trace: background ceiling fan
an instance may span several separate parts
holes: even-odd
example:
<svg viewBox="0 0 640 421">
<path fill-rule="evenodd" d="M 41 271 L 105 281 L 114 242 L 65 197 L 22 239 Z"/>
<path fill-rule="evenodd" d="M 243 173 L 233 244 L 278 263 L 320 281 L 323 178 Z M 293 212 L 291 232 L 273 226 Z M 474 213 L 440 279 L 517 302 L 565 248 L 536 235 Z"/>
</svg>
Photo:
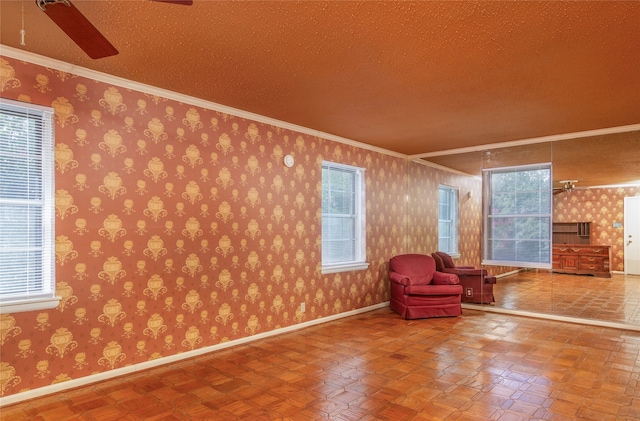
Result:
<svg viewBox="0 0 640 421">
<path fill-rule="evenodd" d="M 36 4 L 51 19 L 91 58 L 96 59 L 115 55 L 119 52 L 99 31 L 69 0 L 36 0 Z M 171 3 L 183 5 L 193 5 L 193 0 L 151 0 L 151 1 Z"/>
<path fill-rule="evenodd" d="M 561 182 L 560 180 L 561 187 L 553 189 L 553 194 L 555 195 L 560 193 L 569 192 L 570 192 L 576 188 L 574 183 L 578 183 L 578 180 L 562 180 Z"/>
</svg>

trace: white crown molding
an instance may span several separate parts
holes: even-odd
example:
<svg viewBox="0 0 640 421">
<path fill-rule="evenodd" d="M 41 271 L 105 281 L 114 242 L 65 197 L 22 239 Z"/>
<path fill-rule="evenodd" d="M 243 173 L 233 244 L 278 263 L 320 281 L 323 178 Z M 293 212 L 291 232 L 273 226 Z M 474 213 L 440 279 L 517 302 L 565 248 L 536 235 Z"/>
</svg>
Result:
<svg viewBox="0 0 640 421">
<path fill-rule="evenodd" d="M 604 188 L 604 189 L 625 188 L 631 188 L 640 187 L 640 181 L 636 181 L 638 182 L 632 182 L 628 184 L 620 184 L 604 185 L 590 186 L 583 188 L 586 189 L 599 189 Z M 580 188 L 576 188 L 577 190 L 582 189 Z"/>
<path fill-rule="evenodd" d="M 572 139 L 604 135 L 636 131 L 640 131 L 640 124 L 636 124 L 598 129 L 576 132 L 546 136 L 524 139 L 460 148 L 419 154 L 409 155 L 407 159 L 412 160 L 432 157 L 483 151 L 489 149 L 493 149 L 527 145 L 548 142 L 553 142 Z"/>
<path fill-rule="evenodd" d="M 429 167 L 439 170 L 459 175 L 477 179 L 481 179 L 481 177 L 477 176 L 461 171 L 451 168 L 438 164 L 420 159 L 412 159 L 411 161 L 418 164 Z"/>
<path fill-rule="evenodd" d="M 164 89 L 100 72 L 54 59 L 0 44 L 0 56 L 6 56 L 19 60 L 73 74 L 124 88 L 142 92 L 183 103 L 216 111 L 259 122 L 289 130 L 317 137 L 366 150 L 407 160 L 407 155 L 388 150 L 346 138 L 279 120 L 194 97 Z"/>
<path fill-rule="evenodd" d="M 406 160 L 412 160 L 416 162 L 419 159 L 447 155 L 480 151 L 490 149 L 557 141 L 585 137 L 618 133 L 640 130 L 640 123 L 636 124 L 584 131 L 510 141 L 411 155 L 403 154 L 324 132 L 227 106 L 198 98 L 118 77 L 15 48 L 0 43 L 0 56 L 5 56 L 88 78 L 134 90 L 143 92 L 184 103 L 252 120 L 317 137 Z"/>
</svg>

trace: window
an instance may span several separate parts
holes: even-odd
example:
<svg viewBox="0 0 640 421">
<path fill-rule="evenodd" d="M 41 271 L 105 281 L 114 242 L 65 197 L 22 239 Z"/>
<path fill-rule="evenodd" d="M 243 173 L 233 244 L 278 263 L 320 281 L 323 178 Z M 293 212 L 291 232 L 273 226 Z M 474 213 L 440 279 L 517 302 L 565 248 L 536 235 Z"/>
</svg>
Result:
<svg viewBox="0 0 640 421">
<path fill-rule="evenodd" d="M 365 227 L 365 204 L 364 169 L 325 161 L 322 165 L 322 273 L 332 273 L 350 270 L 357 270 L 369 268 L 365 261 L 366 252 Z"/>
<path fill-rule="evenodd" d="M 458 255 L 458 190 L 451 187 L 440 185 L 438 193 L 438 250 L 453 255 Z"/>
<path fill-rule="evenodd" d="M 1 99 L 0 104 L 0 314 L 57 307 L 59 299 L 55 299 L 54 252 L 53 137 L 52 109 Z"/>
<path fill-rule="evenodd" d="M 551 268 L 551 219 L 552 195 L 551 164 L 536 165 L 487 170 L 484 173 L 484 234 L 483 263 L 489 264 L 539 268 Z"/>
</svg>

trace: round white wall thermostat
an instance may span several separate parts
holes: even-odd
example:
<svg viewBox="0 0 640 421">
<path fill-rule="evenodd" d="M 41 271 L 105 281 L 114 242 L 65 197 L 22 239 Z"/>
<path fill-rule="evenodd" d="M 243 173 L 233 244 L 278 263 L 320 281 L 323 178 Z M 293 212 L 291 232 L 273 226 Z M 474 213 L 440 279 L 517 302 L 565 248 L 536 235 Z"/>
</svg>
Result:
<svg viewBox="0 0 640 421">
<path fill-rule="evenodd" d="M 294 159 L 292 155 L 286 155 L 284 158 L 284 165 L 287 167 L 291 168 L 294 164 Z"/>
</svg>

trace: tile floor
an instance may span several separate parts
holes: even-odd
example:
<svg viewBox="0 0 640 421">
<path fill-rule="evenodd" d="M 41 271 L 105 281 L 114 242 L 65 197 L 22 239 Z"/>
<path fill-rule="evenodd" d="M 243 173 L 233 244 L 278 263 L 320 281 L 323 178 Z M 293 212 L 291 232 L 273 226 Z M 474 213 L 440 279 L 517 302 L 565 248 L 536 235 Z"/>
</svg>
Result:
<svg viewBox="0 0 640 421">
<path fill-rule="evenodd" d="M 337 420 L 599 420 L 640 420 L 640 332 L 589 326 L 464 309 L 462 317 L 406 321 L 386 308 L 239 346 L 132 375 L 2 408 L 0 414 L 1 420 Z"/>
</svg>

